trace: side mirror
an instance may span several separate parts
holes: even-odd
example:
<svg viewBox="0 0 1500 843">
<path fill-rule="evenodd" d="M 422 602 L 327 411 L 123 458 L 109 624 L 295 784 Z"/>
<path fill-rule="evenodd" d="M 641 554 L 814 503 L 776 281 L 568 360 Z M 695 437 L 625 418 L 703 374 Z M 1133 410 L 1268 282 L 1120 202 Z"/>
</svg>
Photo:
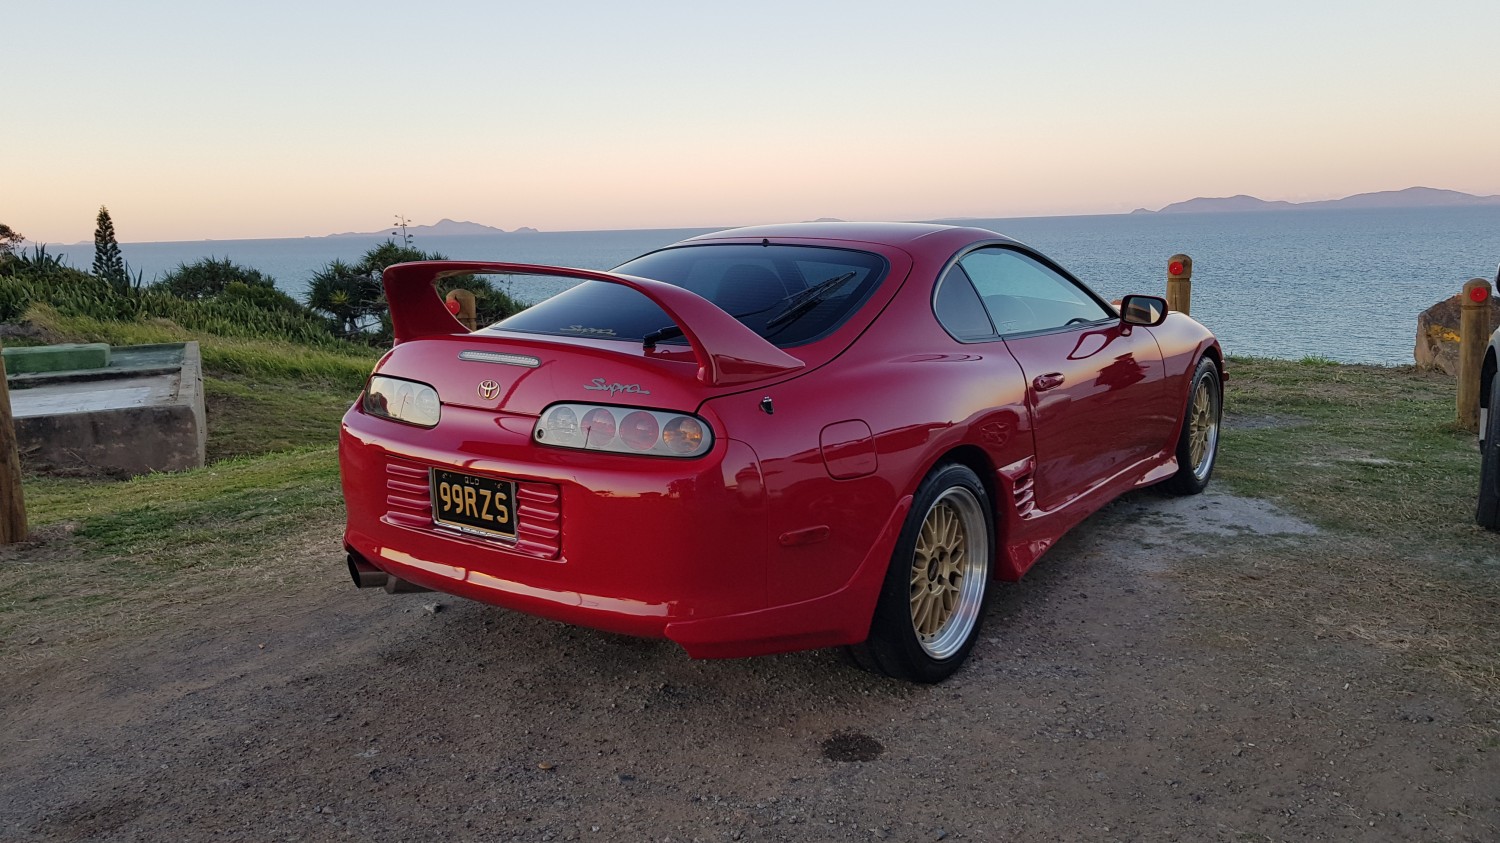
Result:
<svg viewBox="0 0 1500 843">
<path fill-rule="evenodd" d="M 1151 327 L 1160 325 L 1164 320 L 1168 311 L 1166 300 L 1160 297 L 1145 295 L 1125 295 L 1121 301 L 1120 310 L 1124 324 Z"/>
</svg>

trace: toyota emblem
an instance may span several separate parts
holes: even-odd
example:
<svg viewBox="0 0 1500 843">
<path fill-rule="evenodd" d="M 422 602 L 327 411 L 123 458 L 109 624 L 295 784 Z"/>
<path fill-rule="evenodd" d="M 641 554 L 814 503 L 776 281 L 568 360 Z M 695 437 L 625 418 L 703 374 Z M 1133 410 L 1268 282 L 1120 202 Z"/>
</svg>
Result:
<svg viewBox="0 0 1500 843">
<path fill-rule="evenodd" d="M 499 394 L 500 386 L 496 381 L 487 379 L 478 384 L 478 393 L 481 398 L 485 400 L 490 400 L 495 398 Z"/>
</svg>

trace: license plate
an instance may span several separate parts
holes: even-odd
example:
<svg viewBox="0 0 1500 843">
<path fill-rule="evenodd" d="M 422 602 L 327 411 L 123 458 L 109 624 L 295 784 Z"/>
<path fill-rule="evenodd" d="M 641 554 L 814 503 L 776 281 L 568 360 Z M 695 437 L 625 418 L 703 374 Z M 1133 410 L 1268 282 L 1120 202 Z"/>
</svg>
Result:
<svg viewBox="0 0 1500 843">
<path fill-rule="evenodd" d="M 515 484 L 511 481 L 470 475 L 433 468 L 431 480 L 433 499 L 433 516 L 436 523 L 452 527 L 464 532 L 513 539 L 515 535 Z"/>
</svg>

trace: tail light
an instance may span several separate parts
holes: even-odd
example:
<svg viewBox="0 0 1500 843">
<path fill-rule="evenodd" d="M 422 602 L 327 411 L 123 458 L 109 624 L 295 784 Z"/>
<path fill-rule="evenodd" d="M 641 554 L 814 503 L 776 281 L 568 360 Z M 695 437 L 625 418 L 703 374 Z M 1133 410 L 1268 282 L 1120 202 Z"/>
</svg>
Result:
<svg viewBox="0 0 1500 843">
<path fill-rule="evenodd" d="M 439 422 L 441 404 L 438 394 L 434 388 L 427 384 L 375 374 L 369 379 L 363 398 L 363 407 L 368 414 L 423 427 L 433 427 Z"/>
<path fill-rule="evenodd" d="M 695 416 L 660 411 L 581 404 L 555 404 L 545 410 L 534 427 L 533 438 L 537 443 L 554 447 L 644 455 L 687 458 L 700 456 L 712 448 L 713 436 L 708 424 Z"/>
</svg>

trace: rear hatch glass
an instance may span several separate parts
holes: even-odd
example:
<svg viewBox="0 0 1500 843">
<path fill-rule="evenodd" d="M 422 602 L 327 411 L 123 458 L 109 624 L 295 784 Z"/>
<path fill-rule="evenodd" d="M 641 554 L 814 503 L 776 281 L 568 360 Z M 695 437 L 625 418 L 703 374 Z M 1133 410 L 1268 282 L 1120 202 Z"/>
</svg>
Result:
<svg viewBox="0 0 1500 843">
<path fill-rule="evenodd" d="M 881 256 L 861 251 L 814 246 L 715 244 L 677 247 L 648 254 L 616 268 L 615 272 L 653 279 L 685 288 L 711 301 L 777 347 L 786 348 L 812 342 L 833 332 L 867 299 L 887 273 L 887 263 Z M 644 341 L 649 337 L 664 344 L 685 343 L 670 319 L 659 307 L 637 292 L 620 285 L 590 281 L 574 287 L 493 325 L 498 329 L 546 335 Z"/>
</svg>

